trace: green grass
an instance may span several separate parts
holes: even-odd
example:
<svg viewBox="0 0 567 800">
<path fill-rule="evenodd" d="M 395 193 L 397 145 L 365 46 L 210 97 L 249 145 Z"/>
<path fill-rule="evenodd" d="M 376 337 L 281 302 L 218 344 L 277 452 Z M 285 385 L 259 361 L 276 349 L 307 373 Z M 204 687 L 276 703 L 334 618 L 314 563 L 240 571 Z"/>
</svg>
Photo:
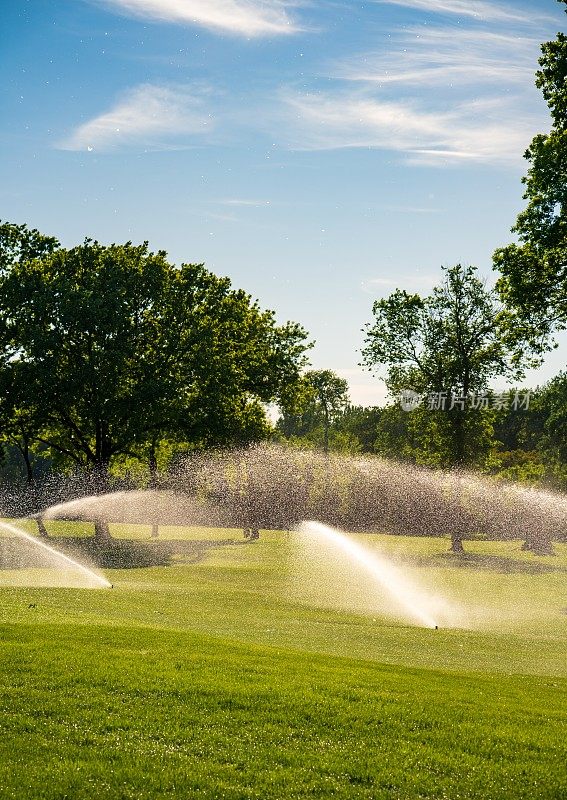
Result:
<svg viewBox="0 0 567 800">
<path fill-rule="evenodd" d="M 207 545 L 198 560 L 165 567 L 106 571 L 114 590 L 88 590 L 23 587 L 1 587 L 0 798 L 28 799 L 141 798 L 411 798 L 566 798 L 565 725 L 567 718 L 567 546 L 557 546 L 557 557 L 537 558 L 520 550 L 520 543 L 467 542 L 470 557 L 460 563 L 445 555 L 446 540 L 365 537 L 398 558 L 407 571 L 457 599 L 464 607 L 483 607 L 466 629 L 429 630 L 395 622 L 388 618 L 310 603 L 293 589 L 293 538 L 284 533 L 264 533 L 259 543 L 214 545 L 216 541 L 240 537 L 239 532 L 160 529 L 160 537 L 197 539 Z M 144 538 L 150 529 L 113 526 L 113 536 Z M 86 527 L 50 523 L 53 536 L 76 535 Z"/>
</svg>

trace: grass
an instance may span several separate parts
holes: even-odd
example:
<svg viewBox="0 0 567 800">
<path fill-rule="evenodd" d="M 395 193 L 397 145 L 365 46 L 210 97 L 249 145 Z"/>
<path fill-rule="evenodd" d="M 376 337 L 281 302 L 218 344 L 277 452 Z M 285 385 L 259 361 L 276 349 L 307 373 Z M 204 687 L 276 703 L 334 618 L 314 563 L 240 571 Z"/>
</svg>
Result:
<svg viewBox="0 0 567 800">
<path fill-rule="evenodd" d="M 520 550 L 520 543 L 468 542 L 469 557 L 461 562 L 445 556 L 447 542 L 437 539 L 364 538 L 397 557 L 407 570 L 468 606 L 483 606 L 469 629 L 425 630 L 372 614 L 330 608 L 301 597 L 292 581 L 294 540 L 285 533 L 267 532 L 255 544 L 214 546 L 217 541 L 240 537 L 238 532 L 160 530 L 160 537 L 197 539 L 208 544 L 197 561 L 150 568 L 106 571 L 114 590 L 52 589 L 27 586 L 1 588 L 0 797 L 21 799 L 106 798 L 382 798 L 405 800 L 416 798 L 567 798 L 564 743 L 567 712 L 567 590 L 567 546 L 557 546 L 557 557 L 537 558 Z M 150 530 L 113 527 L 113 536 L 144 538 Z M 85 528 L 52 524 L 51 535 L 77 536 Z"/>
</svg>

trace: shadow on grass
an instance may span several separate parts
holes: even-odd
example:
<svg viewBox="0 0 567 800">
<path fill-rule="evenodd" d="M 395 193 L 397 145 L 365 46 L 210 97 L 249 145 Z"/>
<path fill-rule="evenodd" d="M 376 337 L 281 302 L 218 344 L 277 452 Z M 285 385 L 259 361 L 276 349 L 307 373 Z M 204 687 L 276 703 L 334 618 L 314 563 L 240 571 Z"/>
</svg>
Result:
<svg viewBox="0 0 567 800">
<path fill-rule="evenodd" d="M 174 540 L 138 541 L 110 538 L 106 540 L 101 540 L 94 537 L 51 537 L 47 540 L 41 540 L 59 552 L 72 558 L 89 567 L 124 569 L 144 568 L 158 566 L 169 566 L 179 563 L 197 563 L 203 561 L 210 550 L 228 545 L 239 546 L 249 543 L 232 539 L 210 540 Z M 45 552 L 28 540 L 15 537 L 1 537 L 0 542 L 0 569 L 22 569 L 48 565 Z"/>
<path fill-rule="evenodd" d="M 466 553 L 458 554 L 449 552 L 425 556 L 417 556 L 406 559 L 419 567 L 456 568 L 465 568 L 477 570 L 495 571 L 507 573 L 545 574 L 555 572 L 567 572 L 566 566 L 541 563 L 510 557 Z"/>
<path fill-rule="evenodd" d="M 249 545 L 249 541 L 240 541 L 233 538 L 213 540 L 135 540 L 110 538 L 103 539 L 92 536 L 71 537 L 67 536 L 51 536 L 38 540 L 89 567 L 96 568 L 134 569 L 161 566 L 170 566 L 181 563 L 195 564 L 203 561 L 209 552 L 219 547 Z M 556 572 L 567 572 L 567 567 L 512 557 L 466 553 L 458 554 L 447 552 L 421 556 L 406 554 L 400 558 L 400 562 L 423 568 L 449 568 L 510 573 L 545 574 Z M 30 540 L 3 536 L 0 540 L 0 569 L 19 569 L 49 566 L 45 552 Z"/>
</svg>

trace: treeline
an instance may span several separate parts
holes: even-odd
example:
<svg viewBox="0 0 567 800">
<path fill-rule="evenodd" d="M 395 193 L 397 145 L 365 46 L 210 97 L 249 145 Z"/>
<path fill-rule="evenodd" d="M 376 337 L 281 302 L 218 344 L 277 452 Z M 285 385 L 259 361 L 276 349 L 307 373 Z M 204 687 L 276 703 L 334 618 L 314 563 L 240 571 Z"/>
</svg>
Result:
<svg viewBox="0 0 567 800">
<path fill-rule="evenodd" d="M 505 480 L 567 492 L 567 373 L 562 373 L 545 385 L 534 390 L 514 389 L 502 393 L 487 392 L 488 407 L 477 411 L 473 419 L 469 419 L 468 439 L 475 444 L 474 456 L 468 463 L 467 467 Z M 431 398 L 425 397 L 418 407 L 405 411 L 400 398 L 382 407 L 351 406 L 345 391 L 342 407 L 336 407 L 327 430 L 325 424 L 325 411 L 319 400 L 314 400 L 302 414 L 286 414 L 277 423 L 277 435 L 294 447 L 324 449 L 326 440 L 330 451 L 346 454 L 374 454 L 403 463 L 440 469 L 455 467 L 451 422 L 448 415 L 449 399 L 445 409 L 430 408 Z"/>
<path fill-rule="evenodd" d="M 15 516 L 36 514 L 39 535 L 48 536 L 46 521 L 51 519 L 84 520 L 94 524 L 94 541 L 103 549 L 112 542 L 108 522 L 151 525 L 156 537 L 160 525 L 195 525 L 243 529 L 257 539 L 260 529 L 290 530 L 305 520 L 312 519 L 347 530 L 362 532 L 380 531 L 395 535 L 449 536 L 453 553 L 462 553 L 464 539 L 524 540 L 523 548 L 539 555 L 553 553 L 553 542 L 567 540 L 567 497 L 528 489 L 506 481 L 496 492 L 493 482 L 471 473 L 423 468 L 373 456 L 349 456 L 264 443 L 258 445 L 203 452 L 193 451 L 178 462 L 175 468 L 159 476 L 158 491 L 134 491 L 136 483 L 111 477 L 103 483 L 94 471 L 64 476 L 0 494 L 3 513 Z"/>
</svg>

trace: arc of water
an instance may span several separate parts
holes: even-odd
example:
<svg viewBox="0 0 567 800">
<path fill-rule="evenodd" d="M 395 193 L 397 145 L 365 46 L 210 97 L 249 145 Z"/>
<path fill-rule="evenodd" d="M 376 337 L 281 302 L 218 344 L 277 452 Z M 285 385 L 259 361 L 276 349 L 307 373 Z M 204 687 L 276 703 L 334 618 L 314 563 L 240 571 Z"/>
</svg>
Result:
<svg viewBox="0 0 567 800">
<path fill-rule="evenodd" d="M 433 628 L 438 627 L 437 622 L 428 609 L 428 599 L 424 591 L 417 587 L 403 573 L 387 560 L 376 555 L 341 532 L 335 529 L 315 521 L 306 521 L 299 526 L 300 533 L 315 535 L 324 539 L 338 547 L 353 561 L 358 564 L 384 589 L 400 608 L 404 610 L 410 618 L 418 621 L 426 627 Z"/>
<path fill-rule="evenodd" d="M 111 588 L 111 583 L 105 578 L 99 575 L 84 565 L 54 548 L 36 537 L 9 523 L 0 522 L 0 528 L 9 531 L 17 536 L 25 539 L 34 545 L 48 552 L 51 556 L 61 560 L 87 577 L 91 581 L 103 588 Z"/>
</svg>

